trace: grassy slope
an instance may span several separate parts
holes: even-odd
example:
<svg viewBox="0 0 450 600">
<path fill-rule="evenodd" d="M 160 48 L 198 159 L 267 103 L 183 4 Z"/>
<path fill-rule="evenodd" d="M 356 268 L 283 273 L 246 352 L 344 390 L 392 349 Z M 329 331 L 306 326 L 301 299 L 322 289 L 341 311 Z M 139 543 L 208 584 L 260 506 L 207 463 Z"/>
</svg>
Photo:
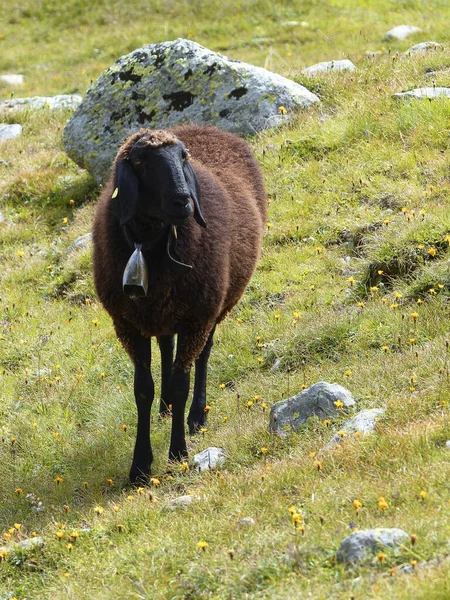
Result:
<svg viewBox="0 0 450 600">
<path fill-rule="evenodd" d="M 165 478 L 169 423 L 154 421 L 155 473 L 162 485 L 139 493 L 124 489 L 136 429 L 131 366 L 116 342 L 111 323 L 94 298 L 89 250 L 66 253 L 72 240 L 89 231 L 97 192 L 90 178 L 65 157 L 60 133 L 68 114 L 41 112 L 10 115 L 6 120 L 24 125 L 24 136 L 0 147 L 0 190 L 5 223 L 0 224 L 1 289 L 0 364 L 2 368 L 0 418 L 1 532 L 22 523 L 16 538 L 36 532 L 47 540 L 44 551 L 32 555 L 16 553 L 0 564 L 0 598 L 292 598 L 300 595 L 313 598 L 449 598 L 448 564 L 392 578 L 389 570 L 401 564 L 447 554 L 450 531 L 449 454 L 440 445 L 450 438 L 448 415 L 449 215 L 446 205 L 450 182 L 447 150 L 450 110 L 448 101 L 398 104 L 390 94 L 427 83 L 425 70 L 450 68 L 450 50 L 411 59 L 396 55 L 416 41 L 434 39 L 446 43 L 450 11 L 445 2 L 241 2 L 239 10 L 228 2 L 171 2 L 168 14 L 166 2 L 67 2 L 63 6 L 7 0 L 0 42 L 0 72 L 24 72 L 27 84 L 16 96 L 81 92 L 118 56 L 148 42 L 187 36 L 233 57 L 268 66 L 309 85 L 323 100 L 322 106 L 299 116 L 291 126 L 259 135 L 252 143 L 264 169 L 271 205 L 263 256 L 254 280 L 238 309 L 219 329 L 210 367 L 210 415 L 207 433 L 189 442 L 191 455 L 209 445 L 224 445 L 229 456 L 225 470 L 210 474 L 175 471 L 171 480 Z M 320 458 L 315 455 L 339 428 L 340 418 L 328 426 L 314 420 L 286 441 L 267 435 L 267 405 L 319 380 L 336 381 L 352 389 L 361 408 L 386 407 L 386 416 L 374 437 L 347 439 L 339 449 Z M 418 535 L 417 544 L 372 565 L 351 570 L 334 565 L 333 554 L 353 522 L 359 527 L 396 526 Z M 346 56 L 356 61 L 358 72 L 306 81 L 298 72 L 309 63 Z M 388 28 L 410 22 L 426 30 L 408 41 L 388 44 L 381 39 Z M 200 498 L 198 505 L 173 514 L 163 510 L 168 499 L 190 492 Z M 293 529 L 288 508 L 293 504 L 304 516 L 305 532 Z M 247 529 L 235 525 L 244 516 L 253 516 L 257 525 Z M 80 533 L 70 552 L 67 546 L 72 529 Z M 436 78 L 436 85 L 450 85 L 450 77 L 444 73 Z M 384 496 L 390 508 L 379 511 L 378 496 Z M 352 503 L 356 497 L 364 505 L 357 515 Z M 210 544 L 204 552 L 195 546 L 202 539 Z M 364 57 L 366 49 L 381 52 L 374 58 Z M 269 370 L 278 357 L 282 365 L 277 372 Z M 45 510 L 32 510 L 39 497 Z M 282 25 L 292 19 L 308 25 Z"/>
</svg>

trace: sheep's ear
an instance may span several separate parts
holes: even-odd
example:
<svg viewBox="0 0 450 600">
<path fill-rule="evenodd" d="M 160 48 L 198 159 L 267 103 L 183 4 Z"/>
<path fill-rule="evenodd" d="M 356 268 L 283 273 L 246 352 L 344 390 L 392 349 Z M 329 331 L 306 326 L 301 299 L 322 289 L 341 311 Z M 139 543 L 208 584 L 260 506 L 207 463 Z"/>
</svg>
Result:
<svg viewBox="0 0 450 600">
<path fill-rule="evenodd" d="M 116 163 L 115 172 L 115 185 L 112 197 L 112 205 L 113 211 L 119 220 L 121 226 L 130 221 L 135 215 L 137 210 L 139 198 L 139 182 L 135 172 L 129 160 L 120 158 Z"/>
<path fill-rule="evenodd" d="M 205 228 L 206 228 L 206 223 L 203 216 L 200 205 L 200 191 L 198 181 L 194 170 L 190 162 L 186 160 L 183 168 L 185 177 L 189 190 L 192 199 L 194 203 L 194 217 L 198 224 Z"/>
</svg>

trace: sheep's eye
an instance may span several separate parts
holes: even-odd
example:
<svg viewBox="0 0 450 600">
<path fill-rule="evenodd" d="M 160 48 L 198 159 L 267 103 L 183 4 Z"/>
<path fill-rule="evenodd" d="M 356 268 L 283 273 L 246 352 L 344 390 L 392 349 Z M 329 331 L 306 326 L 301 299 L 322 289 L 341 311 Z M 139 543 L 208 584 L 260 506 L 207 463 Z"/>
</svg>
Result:
<svg viewBox="0 0 450 600">
<path fill-rule="evenodd" d="M 183 149 L 182 154 L 182 158 L 185 160 L 189 158 L 189 155 L 187 151 Z"/>
<path fill-rule="evenodd" d="M 141 160 L 135 160 L 135 165 L 139 165 L 141 162 Z"/>
</svg>

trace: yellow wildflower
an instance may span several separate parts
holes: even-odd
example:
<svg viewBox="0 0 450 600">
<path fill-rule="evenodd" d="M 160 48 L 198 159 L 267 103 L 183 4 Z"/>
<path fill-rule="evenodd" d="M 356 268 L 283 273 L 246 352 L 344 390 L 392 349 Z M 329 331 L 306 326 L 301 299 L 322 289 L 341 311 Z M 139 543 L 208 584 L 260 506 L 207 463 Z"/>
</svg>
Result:
<svg viewBox="0 0 450 600">
<path fill-rule="evenodd" d="M 379 497 L 378 500 L 378 505 L 380 510 L 385 510 L 389 508 L 389 506 L 384 497 Z"/>
<path fill-rule="evenodd" d="M 358 499 L 354 499 L 353 502 L 353 506 L 358 513 L 361 508 L 362 506 L 362 504 Z"/>
<path fill-rule="evenodd" d="M 208 542 L 204 541 L 198 541 L 196 545 L 198 549 L 202 549 L 204 552 L 209 546 Z"/>
</svg>

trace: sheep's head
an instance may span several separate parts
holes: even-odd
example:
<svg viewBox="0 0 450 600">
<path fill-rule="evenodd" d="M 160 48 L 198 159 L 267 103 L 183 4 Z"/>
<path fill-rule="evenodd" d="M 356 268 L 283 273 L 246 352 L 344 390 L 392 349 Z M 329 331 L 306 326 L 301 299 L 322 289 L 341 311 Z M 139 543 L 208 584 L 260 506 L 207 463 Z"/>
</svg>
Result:
<svg viewBox="0 0 450 600">
<path fill-rule="evenodd" d="M 142 130 L 129 137 L 119 151 L 115 163 L 115 184 L 113 208 L 123 226 L 134 217 L 156 219 L 175 225 L 182 225 L 193 214 L 198 223 L 205 227 L 205 222 L 200 208 L 199 189 L 197 178 L 190 162 L 188 153 L 183 143 L 169 132 L 162 130 Z"/>
</svg>

